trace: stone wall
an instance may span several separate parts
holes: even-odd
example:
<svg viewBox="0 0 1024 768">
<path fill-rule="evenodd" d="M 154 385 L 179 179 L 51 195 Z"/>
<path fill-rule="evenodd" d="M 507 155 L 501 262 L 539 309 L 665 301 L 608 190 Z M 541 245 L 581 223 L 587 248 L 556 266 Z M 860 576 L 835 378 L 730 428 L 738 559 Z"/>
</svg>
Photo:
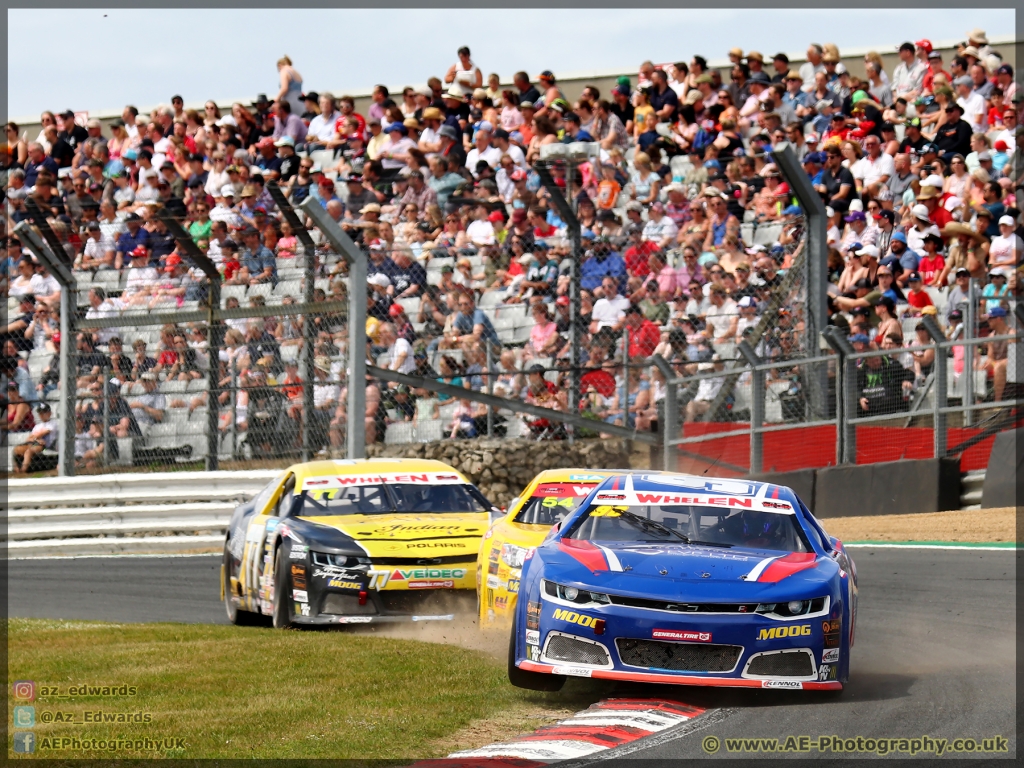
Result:
<svg viewBox="0 0 1024 768">
<path fill-rule="evenodd" d="M 472 481 L 488 499 L 498 506 L 504 506 L 521 492 L 534 476 L 543 470 L 561 468 L 606 469 L 630 468 L 630 456 L 627 440 L 580 440 L 571 445 L 568 441 L 536 441 L 517 439 L 480 439 L 474 440 L 388 445 L 376 444 L 367 446 L 367 457 L 382 457 L 436 459 L 455 467 Z"/>
</svg>

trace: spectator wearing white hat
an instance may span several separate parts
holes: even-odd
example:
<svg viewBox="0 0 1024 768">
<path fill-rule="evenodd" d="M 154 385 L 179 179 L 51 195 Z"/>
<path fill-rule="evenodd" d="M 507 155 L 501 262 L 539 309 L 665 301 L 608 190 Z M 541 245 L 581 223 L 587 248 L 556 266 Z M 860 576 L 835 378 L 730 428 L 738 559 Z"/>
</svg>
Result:
<svg viewBox="0 0 1024 768">
<path fill-rule="evenodd" d="M 1015 232 L 1016 224 L 1014 219 L 1009 215 L 1003 215 L 998 219 L 999 235 L 992 238 L 989 253 L 989 260 L 990 268 L 995 269 L 1000 268 L 1012 271 L 1024 258 L 1024 242 Z"/>
</svg>

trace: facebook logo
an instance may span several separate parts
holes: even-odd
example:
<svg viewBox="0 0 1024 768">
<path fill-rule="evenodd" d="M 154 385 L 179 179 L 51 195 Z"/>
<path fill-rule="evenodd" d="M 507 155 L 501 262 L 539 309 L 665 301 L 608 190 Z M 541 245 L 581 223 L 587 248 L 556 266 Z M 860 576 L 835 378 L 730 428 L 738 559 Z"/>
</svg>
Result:
<svg viewBox="0 0 1024 768">
<path fill-rule="evenodd" d="M 36 744 L 35 741 L 35 734 L 31 732 L 16 732 L 14 735 L 14 753 L 34 753 Z"/>
</svg>

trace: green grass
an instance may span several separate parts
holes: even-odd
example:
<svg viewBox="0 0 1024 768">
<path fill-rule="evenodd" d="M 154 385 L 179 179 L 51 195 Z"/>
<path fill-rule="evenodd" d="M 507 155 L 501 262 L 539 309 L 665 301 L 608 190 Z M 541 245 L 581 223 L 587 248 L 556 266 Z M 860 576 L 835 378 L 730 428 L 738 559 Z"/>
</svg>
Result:
<svg viewBox="0 0 1024 768">
<path fill-rule="evenodd" d="M 8 625 L 9 682 L 26 679 L 65 690 L 75 684 L 137 686 L 136 696 L 114 698 L 36 699 L 36 737 L 122 738 L 126 739 L 184 737 L 186 749 L 160 753 L 119 751 L 113 758 L 296 758 L 411 759 L 445 755 L 445 740 L 470 723 L 554 698 L 518 690 L 508 684 L 503 661 L 460 647 L 337 631 L 275 631 L 259 628 L 176 624 L 124 625 L 89 622 L 12 619 Z M 77 715 L 99 709 L 112 712 L 150 712 L 152 723 L 127 725 L 39 723 L 43 711 L 67 711 Z M 35 753 L 38 758 L 104 758 L 103 752 Z M 8 735 L 8 756 L 13 756 L 13 735 Z"/>
</svg>

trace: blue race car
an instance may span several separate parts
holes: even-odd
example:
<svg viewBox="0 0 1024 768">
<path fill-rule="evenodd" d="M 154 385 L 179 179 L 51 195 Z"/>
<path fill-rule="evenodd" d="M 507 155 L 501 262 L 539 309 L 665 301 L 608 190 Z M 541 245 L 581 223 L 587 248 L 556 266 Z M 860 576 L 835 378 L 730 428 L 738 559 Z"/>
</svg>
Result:
<svg viewBox="0 0 1024 768">
<path fill-rule="evenodd" d="M 508 674 L 513 685 L 534 690 L 559 690 L 568 676 L 674 684 L 816 690 L 841 690 L 848 677 L 856 614 L 857 593 L 855 565 L 838 540 L 829 536 L 790 488 L 753 481 L 639 472 L 610 477 L 598 485 L 575 511 L 554 527 L 541 545 L 526 555 L 510 640 Z"/>
</svg>

